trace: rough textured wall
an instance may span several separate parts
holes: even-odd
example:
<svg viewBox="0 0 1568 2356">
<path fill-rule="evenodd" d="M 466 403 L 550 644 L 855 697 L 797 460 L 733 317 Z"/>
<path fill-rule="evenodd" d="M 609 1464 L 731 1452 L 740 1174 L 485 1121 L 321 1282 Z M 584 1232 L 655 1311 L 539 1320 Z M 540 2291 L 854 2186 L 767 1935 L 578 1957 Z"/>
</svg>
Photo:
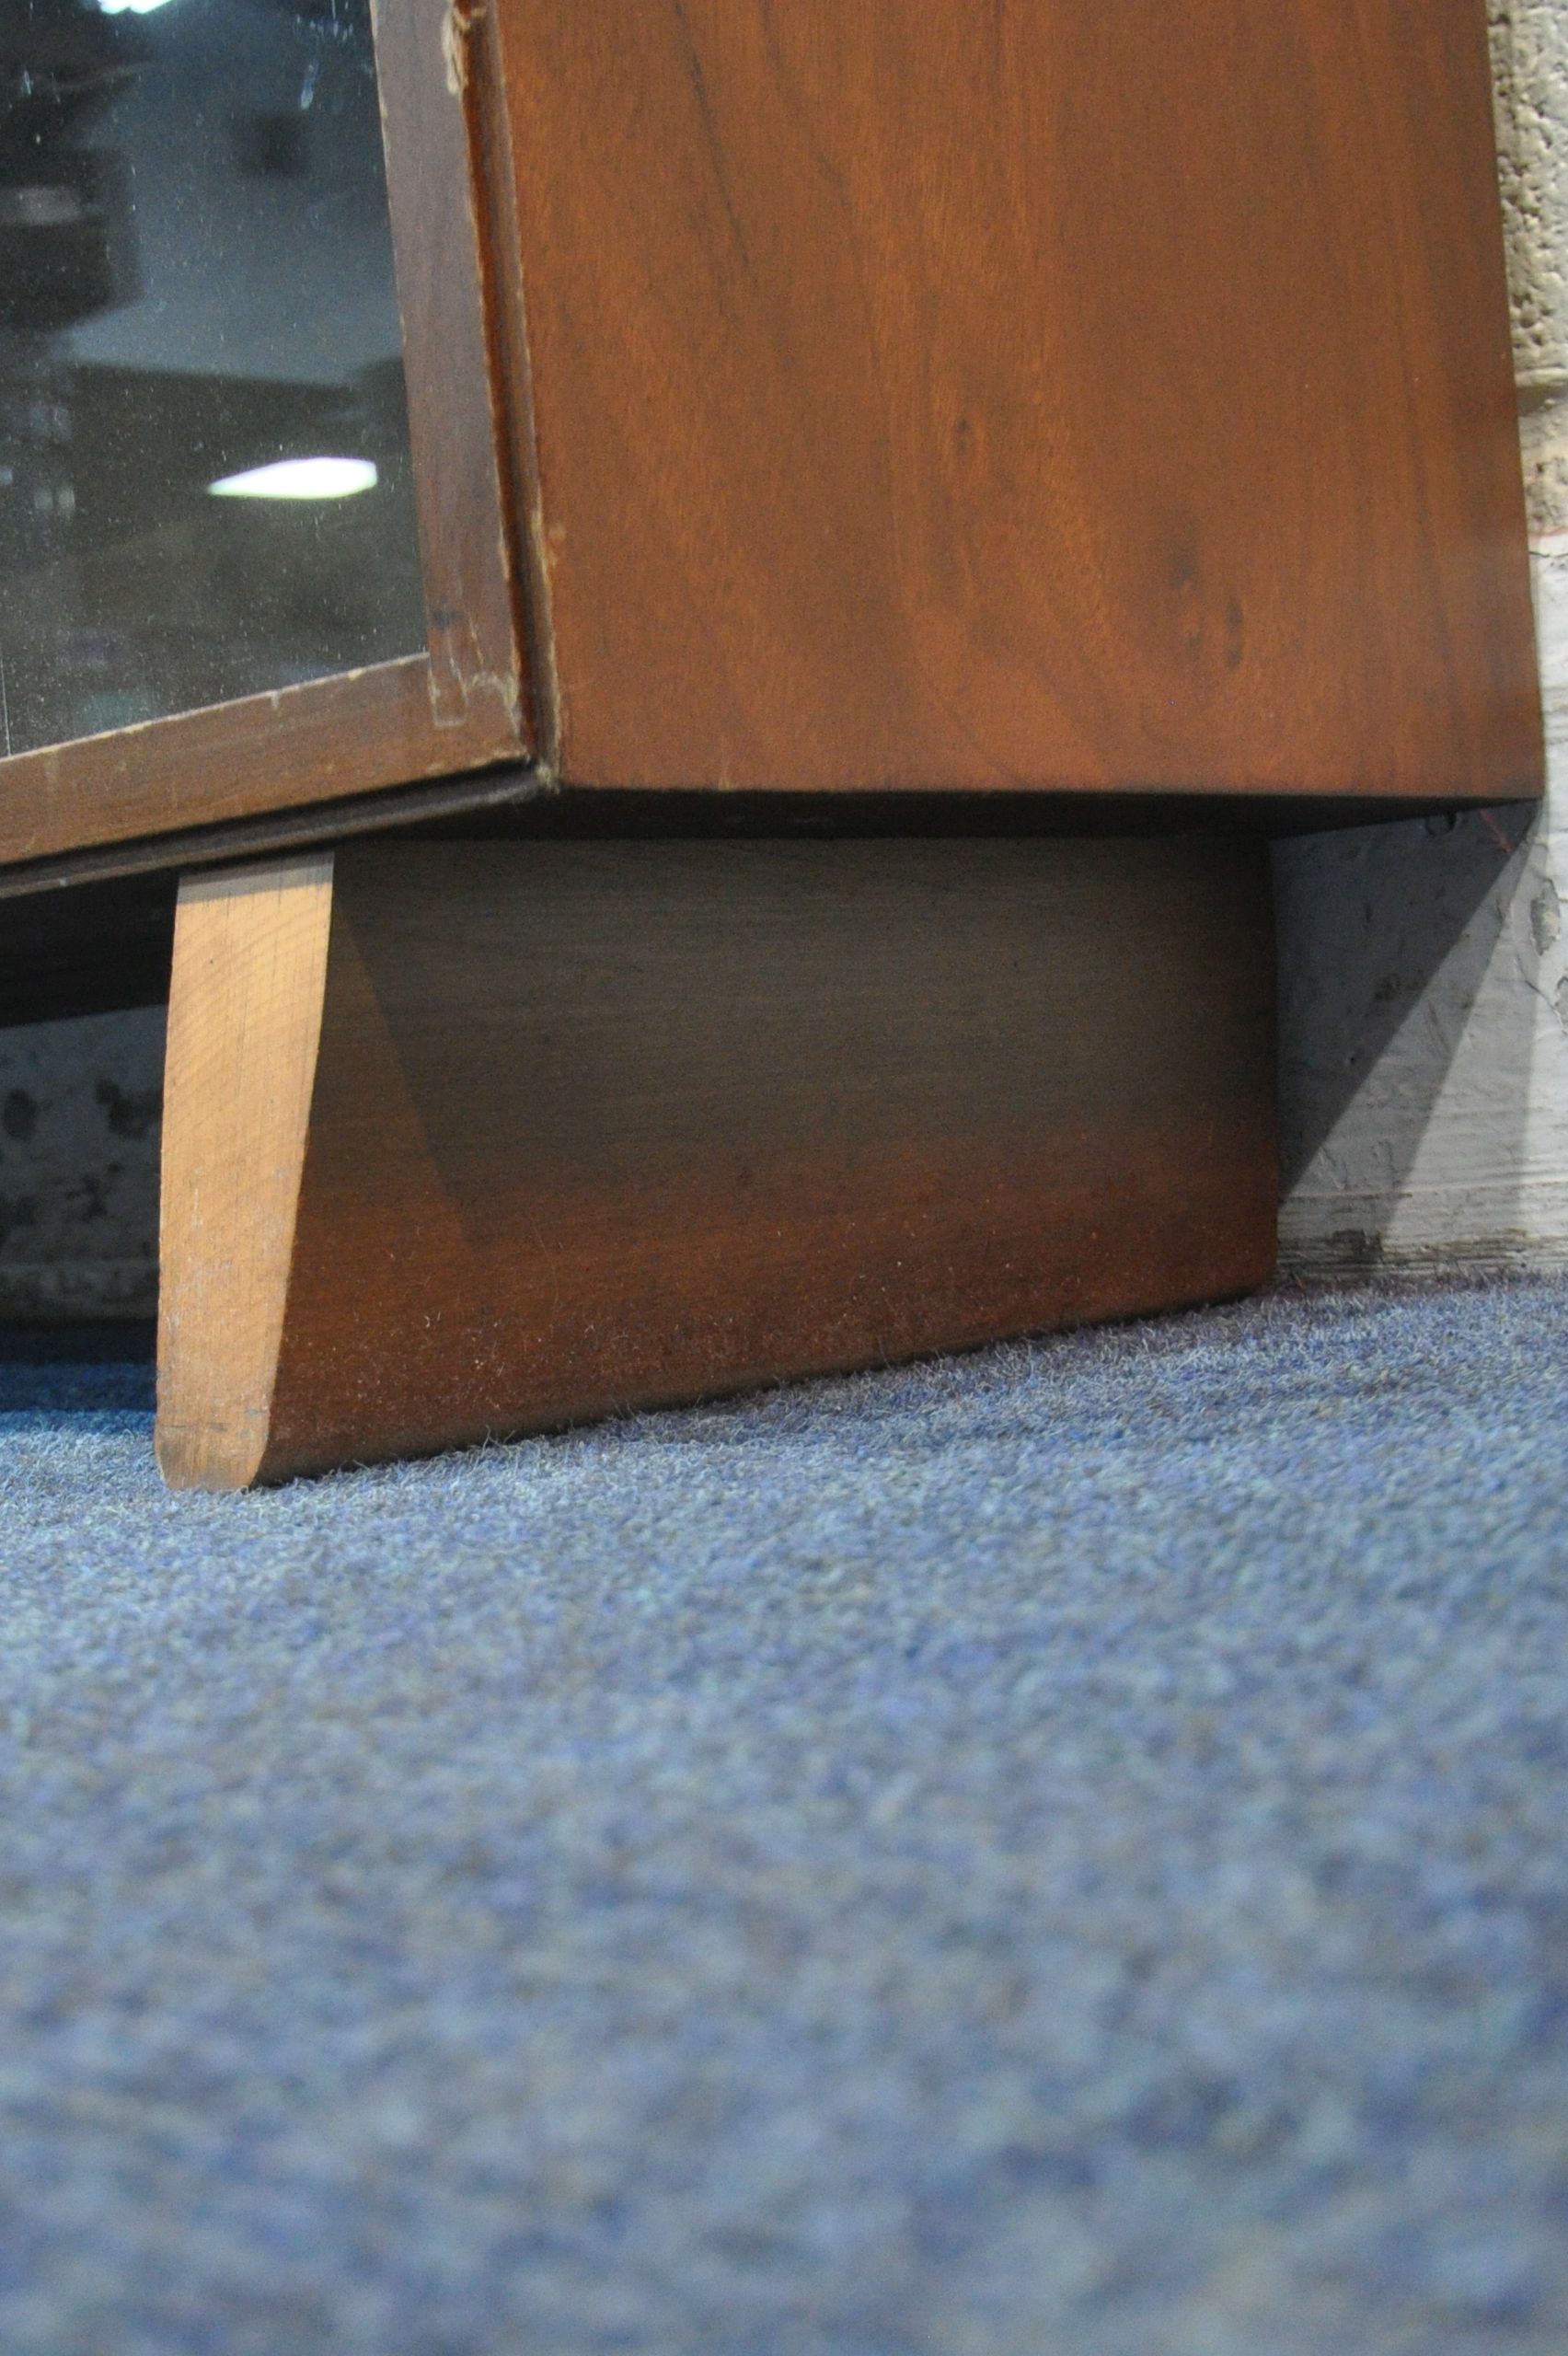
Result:
<svg viewBox="0 0 1568 2356">
<path fill-rule="evenodd" d="M 1548 713 L 1551 796 L 1530 824 L 1520 811 L 1373 829 L 1281 847 L 1282 1079 L 1286 1180 L 1281 1243 L 1286 1264 L 1303 1268 L 1452 1261 L 1541 1263 L 1568 1258 L 1568 0 L 1492 0 L 1492 26 L 1536 595 Z"/>
<path fill-rule="evenodd" d="M 133 1013 L 43 1023 L 0 1034 L 0 1315 L 36 1316 L 151 1313 L 156 1299 L 158 1128 L 165 1020 L 161 1009 Z"/>
<path fill-rule="evenodd" d="M 1490 0 L 1494 74 L 1497 91 L 1502 182 L 1507 218 L 1518 372 L 1522 382 L 1562 385 L 1568 380 L 1568 10 L 1562 0 Z"/>
<path fill-rule="evenodd" d="M 1279 855 L 1283 992 L 1282 1070 L 1286 1180 L 1281 1239 L 1287 1264 L 1306 1268 L 1393 1261 L 1568 1258 L 1568 0 L 1491 0 L 1526 457 L 1553 760 L 1553 803 L 1522 841 L 1520 814 L 1379 828 L 1285 846 Z M 151 1307 L 155 1281 L 157 1018 L 144 1014 L 0 1034 L 0 1313 Z"/>
</svg>

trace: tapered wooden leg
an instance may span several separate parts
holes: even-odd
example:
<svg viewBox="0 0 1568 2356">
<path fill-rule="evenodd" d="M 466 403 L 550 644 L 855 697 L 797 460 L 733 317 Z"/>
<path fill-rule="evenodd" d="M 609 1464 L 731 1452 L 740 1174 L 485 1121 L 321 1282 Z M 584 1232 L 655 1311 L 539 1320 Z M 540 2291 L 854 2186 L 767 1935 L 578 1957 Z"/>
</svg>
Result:
<svg viewBox="0 0 1568 2356">
<path fill-rule="evenodd" d="M 158 1459 L 176 1485 L 236 1486 L 1053 1326 L 1239 1293 L 1268 1276 L 1274 1252 L 1273 986 L 1267 868 L 1250 844 L 1179 840 L 371 844 L 186 883 L 177 928 L 166 1118 Z"/>
<path fill-rule="evenodd" d="M 317 1080 L 334 892 L 334 857 L 331 852 L 185 880 L 178 906 L 166 1068 L 160 1224 L 157 1459 L 175 1486 L 241 1487 L 260 1477 L 268 1455 L 306 1150 Z"/>
</svg>

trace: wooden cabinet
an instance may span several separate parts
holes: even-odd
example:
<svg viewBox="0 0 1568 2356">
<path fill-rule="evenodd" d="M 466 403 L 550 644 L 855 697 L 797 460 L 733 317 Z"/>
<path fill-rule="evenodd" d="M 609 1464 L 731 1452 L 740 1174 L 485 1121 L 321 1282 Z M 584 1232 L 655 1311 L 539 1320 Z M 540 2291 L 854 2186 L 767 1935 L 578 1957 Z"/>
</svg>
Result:
<svg viewBox="0 0 1568 2356">
<path fill-rule="evenodd" d="M 1482 0 L 313 0 L 39 1 L 0 40 L 0 900 L 60 882 L 179 871 L 165 1213 L 164 1457 L 176 1478 L 234 1481 L 1072 1318 L 1159 1305 L 1256 1282 L 1272 1256 L 1267 883 L 1256 833 L 1281 808 L 1356 814 L 1538 794 L 1542 754 Z M 352 836 L 485 810 L 508 840 L 335 849 Z"/>
<path fill-rule="evenodd" d="M 585 785 L 1115 790 L 1506 798 L 1538 790 L 1540 745 L 1482 0 L 496 0 L 500 100 L 516 185 L 502 283 L 524 296 L 513 329 L 531 387 L 528 469 L 544 739 L 559 774 Z"/>
<path fill-rule="evenodd" d="M 380 0 L 375 30 L 387 173 L 365 149 L 370 0 L 168 0 L 144 17 L 42 0 L 0 46 L 0 257 L 16 287 L 0 330 L 0 394 L 12 422 L 54 409 L 0 490 L 0 632 L 12 758 L 0 762 L 0 862 L 31 862 L 317 805 L 451 778 L 506 763 L 577 789 L 1102 791 L 1498 800 L 1539 791 L 1541 756 L 1482 0 Z M 391 219 L 408 397 L 398 394 L 396 327 L 375 345 L 402 479 L 378 532 L 352 533 L 370 509 L 218 505 L 208 478 L 229 456 L 363 439 L 366 289 L 387 268 Z M 245 662 L 178 662 L 152 646 L 166 611 L 194 644 L 224 595 Z M 412 588 L 356 636 L 342 609 L 402 573 Z M 29 662 L 48 632 L 74 697 L 31 695 Z M 293 640 L 268 609 L 338 606 Z M 72 207 L 102 234 L 60 245 Z"/>
</svg>

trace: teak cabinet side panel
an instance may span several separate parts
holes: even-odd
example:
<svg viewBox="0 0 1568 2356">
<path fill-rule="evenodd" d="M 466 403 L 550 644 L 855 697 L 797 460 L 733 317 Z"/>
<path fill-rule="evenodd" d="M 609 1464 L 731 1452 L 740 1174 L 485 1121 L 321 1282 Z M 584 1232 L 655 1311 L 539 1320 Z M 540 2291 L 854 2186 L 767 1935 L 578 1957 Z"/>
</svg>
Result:
<svg viewBox="0 0 1568 2356">
<path fill-rule="evenodd" d="M 1141 789 L 1502 796 L 1539 791 L 1542 760 L 1482 0 L 495 0 L 514 168 L 533 401 L 534 539 L 545 693 L 565 778 L 586 785 Z"/>
</svg>

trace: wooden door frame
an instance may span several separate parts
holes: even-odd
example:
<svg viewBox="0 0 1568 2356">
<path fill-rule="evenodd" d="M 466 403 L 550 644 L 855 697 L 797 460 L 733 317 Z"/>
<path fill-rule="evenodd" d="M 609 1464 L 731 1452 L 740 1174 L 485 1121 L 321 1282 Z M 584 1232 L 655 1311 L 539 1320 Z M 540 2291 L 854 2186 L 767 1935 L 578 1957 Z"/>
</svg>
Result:
<svg viewBox="0 0 1568 2356">
<path fill-rule="evenodd" d="M 169 835 L 220 826 L 530 760 L 535 747 L 525 603 L 510 456 L 517 445 L 504 374 L 496 364 L 487 222 L 488 42 L 471 8 L 432 9 L 425 0 L 372 0 L 428 634 L 423 653 L 0 759 L 0 891 L 94 847 L 145 843 L 150 865 Z M 467 799 L 459 784 L 444 800 Z"/>
</svg>

